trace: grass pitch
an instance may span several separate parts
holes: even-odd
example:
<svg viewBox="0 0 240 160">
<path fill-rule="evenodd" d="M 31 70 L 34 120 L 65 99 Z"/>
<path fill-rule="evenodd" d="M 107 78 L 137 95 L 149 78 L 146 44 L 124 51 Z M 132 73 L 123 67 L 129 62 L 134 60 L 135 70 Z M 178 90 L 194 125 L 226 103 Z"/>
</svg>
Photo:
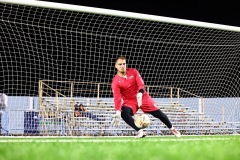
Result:
<svg viewBox="0 0 240 160">
<path fill-rule="evenodd" d="M 0 137 L 0 160 L 74 160 L 239 160 L 240 154 L 240 135 L 226 135 L 222 136 L 184 136 L 180 138 L 176 138 L 172 136 L 148 137 L 140 139 L 136 139 L 132 137 L 116 137 L 100 138 L 60 137 L 41 138 L 37 137 L 36 138 L 30 137 Z"/>
</svg>

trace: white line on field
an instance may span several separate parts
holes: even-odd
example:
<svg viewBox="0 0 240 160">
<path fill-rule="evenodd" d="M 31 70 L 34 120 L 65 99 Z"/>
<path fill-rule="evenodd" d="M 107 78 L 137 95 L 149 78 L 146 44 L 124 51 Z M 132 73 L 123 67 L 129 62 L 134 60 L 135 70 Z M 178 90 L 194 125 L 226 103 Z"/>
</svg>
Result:
<svg viewBox="0 0 240 160">
<path fill-rule="evenodd" d="M 198 138 L 175 138 L 177 139 L 169 138 L 171 139 L 165 138 L 151 139 L 146 138 L 142 139 L 135 139 L 131 138 L 127 139 L 0 139 L 0 143 L 7 143 L 5 142 L 16 143 L 30 142 L 48 143 L 56 142 L 63 143 L 71 143 L 75 142 L 82 143 L 102 143 L 111 142 L 119 143 L 134 142 L 138 142 L 142 141 L 147 142 L 154 142 L 173 141 L 221 141 L 230 140 L 230 138 L 213 138 L 215 137 L 209 138 L 205 137 L 202 137 Z"/>
</svg>

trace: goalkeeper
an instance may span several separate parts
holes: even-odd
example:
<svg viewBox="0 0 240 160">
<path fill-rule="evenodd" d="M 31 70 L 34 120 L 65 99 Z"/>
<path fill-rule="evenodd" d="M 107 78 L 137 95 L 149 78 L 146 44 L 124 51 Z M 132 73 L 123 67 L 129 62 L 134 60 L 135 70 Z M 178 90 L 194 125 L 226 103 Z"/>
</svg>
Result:
<svg viewBox="0 0 240 160">
<path fill-rule="evenodd" d="M 142 138 L 146 136 L 146 134 L 143 130 L 135 126 L 134 120 L 132 116 L 137 112 L 139 108 L 145 113 L 149 113 L 156 118 L 160 119 L 171 131 L 177 138 L 181 136 L 180 132 L 175 129 L 168 118 L 157 106 L 154 101 L 146 91 L 145 92 L 143 79 L 137 70 L 132 68 L 126 68 L 126 58 L 121 56 L 115 60 L 115 68 L 117 69 L 117 73 L 114 77 L 112 81 L 112 88 L 116 113 L 113 117 L 111 124 L 116 127 L 118 127 L 121 118 L 130 126 L 137 131 L 136 138 Z"/>
</svg>

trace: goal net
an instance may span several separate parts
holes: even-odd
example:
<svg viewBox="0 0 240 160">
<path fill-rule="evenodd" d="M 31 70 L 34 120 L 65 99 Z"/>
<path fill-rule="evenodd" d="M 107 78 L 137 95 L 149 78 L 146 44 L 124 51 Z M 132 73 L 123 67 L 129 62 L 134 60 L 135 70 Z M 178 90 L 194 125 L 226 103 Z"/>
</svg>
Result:
<svg viewBox="0 0 240 160">
<path fill-rule="evenodd" d="M 8 96 L 8 102 L 5 110 L 1 110 L 0 127 L 1 135 L 45 135 L 49 136 L 56 135 L 81 136 L 131 136 L 135 134 L 134 130 L 121 121 L 121 127 L 115 128 L 110 124 L 114 110 L 113 97 L 111 89 L 111 81 L 116 72 L 114 65 L 115 58 L 120 55 L 126 57 L 128 67 L 138 69 L 145 82 L 146 89 L 173 124 L 183 135 L 222 134 L 230 134 L 239 133 L 240 129 L 240 62 L 240 27 L 235 27 L 149 15 L 64 4 L 28 0 L 26 4 L 12 0 L 0 0 L 1 14 L 1 48 L 0 91 Z M 146 130 L 149 135 L 172 135 L 168 128 L 158 119 L 151 117 L 151 124 Z M 88 113 L 76 112 L 75 105 L 82 103 Z"/>
</svg>

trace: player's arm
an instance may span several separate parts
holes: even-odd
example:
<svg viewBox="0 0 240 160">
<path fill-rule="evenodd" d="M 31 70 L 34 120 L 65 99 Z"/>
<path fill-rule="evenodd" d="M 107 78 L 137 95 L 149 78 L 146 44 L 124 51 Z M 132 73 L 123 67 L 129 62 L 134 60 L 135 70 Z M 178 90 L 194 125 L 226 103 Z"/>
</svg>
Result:
<svg viewBox="0 0 240 160">
<path fill-rule="evenodd" d="M 114 99 L 114 104 L 116 112 L 116 114 L 112 116 L 113 118 L 111 123 L 113 126 L 118 127 L 119 123 L 120 123 L 121 113 L 121 94 L 120 89 L 117 83 L 115 83 L 117 82 L 113 80 L 112 84 L 112 88 Z"/>
<path fill-rule="evenodd" d="M 115 110 L 118 111 L 116 110 L 121 110 L 121 94 L 120 89 L 117 83 L 115 82 L 117 81 L 113 81 L 112 84 L 112 90 L 114 98 Z"/>
<path fill-rule="evenodd" d="M 135 70 L 135 74 L 136 80 L 138 87 L 139 91 L 140 89 L 143 94 L 144 92 L 144 88 L 145 88 L 143 79 L 142 78 L 140 74 L 137 70 Z"/>
<path fill-rule="evenodd" d="M 139 108 L 142 104 L 142 96 L 144 93 L 144 82 L 140 74 L 137 70 L 135 70 L 135 74 L 136 80 L 138 87 L 139 90 L 136 97 L 137 98 L 138 106 Z"/>
</svg>

